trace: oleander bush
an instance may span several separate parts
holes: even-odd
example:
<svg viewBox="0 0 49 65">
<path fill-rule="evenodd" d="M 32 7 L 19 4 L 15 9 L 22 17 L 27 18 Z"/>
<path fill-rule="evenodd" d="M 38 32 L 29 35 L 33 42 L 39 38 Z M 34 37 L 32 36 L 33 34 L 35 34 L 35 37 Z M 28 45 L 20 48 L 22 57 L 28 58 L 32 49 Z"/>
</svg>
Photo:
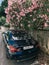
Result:
<svg viewBox="0 0 49 65">
<path fill-rule="evenodd" d="M 47 22 L 48 21 L 49 23 L 49 0 L 8 0 L 8 6 L 5 10 L 6 15 L 7 14 L 6 18 L 6 22 L 8 22 L 15 26 L 17 27 L 15 28 L 20 28 L 28 30 L 32 29 L 30 30 L 35 29 L 41 28 L 42 30 L 44 27 L 45 25 L 46 27 L 45 22 Z"/>
</svg>

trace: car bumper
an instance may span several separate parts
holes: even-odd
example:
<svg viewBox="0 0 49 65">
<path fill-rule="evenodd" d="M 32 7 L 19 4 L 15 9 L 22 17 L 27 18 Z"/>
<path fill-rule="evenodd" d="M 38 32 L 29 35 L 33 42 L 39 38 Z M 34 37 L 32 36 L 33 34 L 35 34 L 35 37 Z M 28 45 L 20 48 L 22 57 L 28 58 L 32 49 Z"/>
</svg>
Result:
<svg viewBox="0 0 49 65">
<path fill-rule="evenodd" d="M 37 56 L 38 56 L 39 50 L 40 49 L 35 49 L 35 50 L 30 53 L 29 51 L 29 53 L 23 52 L 15 53 L 11 54 L 14 59 L 21 60 L 28 60 L 33 58 Z"/>
</svg>

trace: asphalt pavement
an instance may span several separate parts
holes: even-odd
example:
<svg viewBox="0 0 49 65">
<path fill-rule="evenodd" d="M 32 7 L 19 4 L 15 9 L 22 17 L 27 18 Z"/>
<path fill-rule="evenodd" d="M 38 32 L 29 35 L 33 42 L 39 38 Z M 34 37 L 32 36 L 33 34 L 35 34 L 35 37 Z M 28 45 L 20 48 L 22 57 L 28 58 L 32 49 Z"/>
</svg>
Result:
<svg viewBox="0 0 49 65">
<path fill-rule="evenodd" d="M 7 59 L 6 57 L 6 53 L 4 44 L 2 36 L 2 31 L 0 29 L 0 65 L 32 65 L 33 61 L 33 59 L 25 61 L 17 62 L 19 61 L 12 59 L 14 60 Z"/>
</svg>

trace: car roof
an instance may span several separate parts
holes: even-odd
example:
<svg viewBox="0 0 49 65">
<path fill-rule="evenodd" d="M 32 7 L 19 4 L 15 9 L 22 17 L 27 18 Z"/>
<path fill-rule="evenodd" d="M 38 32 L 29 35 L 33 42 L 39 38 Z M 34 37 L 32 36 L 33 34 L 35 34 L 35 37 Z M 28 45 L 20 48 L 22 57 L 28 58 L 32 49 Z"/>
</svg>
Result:
<svg viewBox="0 0 49 65">
<path fill-rule="evenodd" d="M 14 33 L 17 32 L 25 34 L 26 33 L 27 35 L 27 31 L 25 30 L 20 30 L 22 29 L 18 30 L 13 30 L 15 29 L 11 30 L 10 31 Z"/>
</svg>

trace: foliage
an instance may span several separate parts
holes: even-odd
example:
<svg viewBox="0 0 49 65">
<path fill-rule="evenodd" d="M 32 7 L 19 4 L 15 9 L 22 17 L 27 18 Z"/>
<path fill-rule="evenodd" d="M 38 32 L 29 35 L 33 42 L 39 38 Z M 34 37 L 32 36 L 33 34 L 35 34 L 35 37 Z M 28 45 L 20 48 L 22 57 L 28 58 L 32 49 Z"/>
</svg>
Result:
<svg viewBox="0 0 49 65">
<path fill-rule="evenodd" d="M 0 7 L 0 17 L 3 16 L 5 16 L 6 18 L 5 9 L 8 5 L 8 0 L 3 0 Z"/>
<path fill-rule="evenodd" d="M 49 0 L 14 0 L 16 1 L 12 0 L 13 1 L 9 0 L 8 1 L 8 6 L 5 11 L 6 15 L 7 14 L 6 18 L 7 16 L 6 21 L 12 23 L 12 25 L 15 25 L 16 27 L 23 28 L 28 30 L 29 29 L 38 29 L 39 27 L 43 28 L 44 27 L 44 23 L 48 21 L 49 21 Z"/>
<path fill-rule="evenodd" d="M 4 25 L 6 20 L 5 17 L 1 16 L 3 17 L 0 17 L 0 25 Z"/>
<path fill-rule="evenodd" d="M 6 23 L 5 22 L 4 27 L 6 27 L 10 28 L 10 24 Z"/>
</svg>

